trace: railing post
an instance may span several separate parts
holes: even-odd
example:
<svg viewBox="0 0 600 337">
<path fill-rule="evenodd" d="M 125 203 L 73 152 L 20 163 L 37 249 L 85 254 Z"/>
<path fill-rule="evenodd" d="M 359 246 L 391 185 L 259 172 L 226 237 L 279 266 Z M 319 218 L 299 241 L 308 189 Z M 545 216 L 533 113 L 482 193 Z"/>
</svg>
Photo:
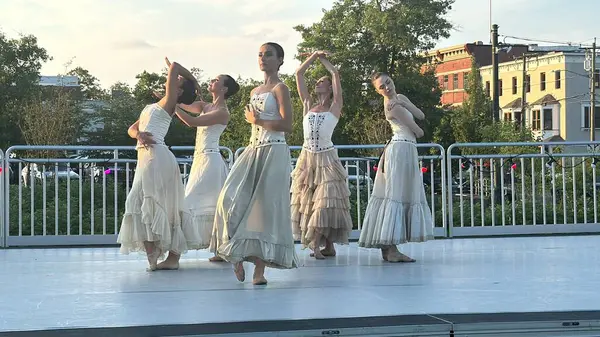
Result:
<svg viewBox="0 0 600 337">
<path fill-rule="evenodd" d="M 452 239 L 453 235 L 453 200 L 452 196 L 453 190 L 452 164 L 452 150 L 455 148 L 456 144 L 451 144 L 446 151 L 446 156 L 445 160 L 446 166 L 446 179 L 447 185 L 446 190 L 447 194 L 446 199 L 446 207 L 447 225 L 448 223 L 447 232 L 447 236 Z"/>
<path fill-rule="evenodd" d="M 9 184 L 5 182 L 6 178 L 10 176 L 10 171 L 7 167 L 4 155 L 4 153 L 0 148 L 0 212 L 0 247 L 6 247 L 6 234 L 8 230 L 6 223 L 5 214 L 7 208 L 9 204 L 5 198 L 5 188 L 8 189 Z"/>
<path fill-rule="evenodd" d="M 227 152 L 227 165 L 230 170 L 233 165 L 234 159 L 233 152 L 230 148 L 222 146 L 221 145 L 220 149 Z"/>
</svg>

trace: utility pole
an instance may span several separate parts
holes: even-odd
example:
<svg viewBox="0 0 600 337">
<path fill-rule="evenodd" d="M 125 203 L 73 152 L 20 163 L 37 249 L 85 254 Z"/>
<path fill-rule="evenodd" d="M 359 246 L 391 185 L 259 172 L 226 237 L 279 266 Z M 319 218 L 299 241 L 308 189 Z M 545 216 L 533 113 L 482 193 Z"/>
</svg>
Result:
<svg viewBox="0 0 600 337">
<path fill-rule="evenodd" d="M 492 110 L 492 118 L 494 122 L 498 122 L 500 117 L 499 114 L 499 82 L 498 37 L 498 25 L 493 23 L 491 32 L 492 34 L 492 68 L 493 66 L 492 75 L 493 101 Z M 503 194 L 502 188 L 499 187 L 501 179 L 502 169 L 503 165 L 499 162 L 499 166 L 493 168 L 495 172 L 495 181 L 492 185 L 493 196 L 497 204 L 501 202 Z"/>
<path fill-rule="evenodd" d="M 522 90 L 521 97 L 522 101 L 521 112 L 521 120 L 519 121 L 521 126 L 525 128 L 526 122 L 526 112 L 527 102 L 526 97 L 528 81 L 527 78 L 527 61 L 529 56 L 534 56 L 538 54 L 532 53 L 524 52 L 522 56 L 523 60 L 522 67 Z"/>
<path fill-rule="evenodd" d="M 590 90 L 590 102 L 589 115 L 590 137 L 590 141 L 595 141 L 595 105 L 596 71 L 596 39 L 595 37 L 592 46 L 591 62 L 591 66 L 590 73 L 591 71 Z"/>
<path fill-rule="evenodd" d="M 522 101 L 521 108 L 521 116 L 520 125 L 523 129 L 524 128 L 526 123 L 526 99 L 527 77 L 527 53 L 523 53 L 522 77 L 522 90 L 521 97 Z"/>
<path fill-rule="evenodd" d="M 499 121 L 499 91 L 498 93 L 499 84 L 498 55 L 498 25 L 493 23 L 492 28 L 492 65 L 493 69 L 492 74 L 493 101 L 492 113 L 493 121 Z"/>
</svg>

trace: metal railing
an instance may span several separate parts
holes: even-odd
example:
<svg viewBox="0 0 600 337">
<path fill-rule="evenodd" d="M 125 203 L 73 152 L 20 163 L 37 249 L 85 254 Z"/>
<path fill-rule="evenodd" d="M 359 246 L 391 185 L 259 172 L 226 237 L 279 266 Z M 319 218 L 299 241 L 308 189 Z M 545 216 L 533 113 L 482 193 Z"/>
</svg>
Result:
<svg viewBox="0 0 600 337">
<path fill-rule="evenodd" d="M 534 143 L 476 143 L 454 144 L 447 149 L 447 188 L 449 236 L 477 236 L 564 233 L 596 233 L 600 231 L 597 200 L 600 186 L 597 181 L 596 163 L 599 162 L 600 154 L 594 151 L 600 146 L 600 142 L 584 142 Z M 463 154 L 455 154 L 456 150 L 462 150 Z"/>
<path fill-rule="evenodd" d="M 598 202 L 600 191 L 596 164 L 600 163 L 599 142 L 563 142 L 558 143 L 495 143 L 453 144 L 446 151 L 439 144 L 417 144 L 422 177 L 435 225 L 435 236 L 446 237 L 564 233 L 600 233 Z M 0 151 L 2 170 L 0 189 L 1 221 L 0 246 L 53 245 L 82 245 L 115 244 L 126 197 L 132 183 L 137 158 L 134 146 L 12 146 L 4 154 Z M 359 236 L 366 207 L 373 187 L 377 162 L 383 145 L 338 145 L 337 149 L 341 160 L 348 173 L 347 183 L 351 192 L 351 213 L 355 229 L 350 237 L 355 239 Z M 186 184 L 193 157 L 194 146 L 172 146 L 181 168 L 182 180 Z M 240 148 L 233 152 L 223 146 L 224 159 L 230 167 L 245 148 Z M 290 146 L 293 169 L 301 146 Z"/>
<path fill-rule="evenodd" d="M 355 240 L 359 237 L 366 208 L 373 186 L 375 175 L 373 167 L 378 165 L 379 154 L 384 147 L 383 143 L 376 145 L 336 145 L 340 159 L 348 174 L 347 183 L 351 193 L 350 197 L 351 207 L 350 211 L 354 224 L 354 229 L 350 237 Z M 419 155 L 419 162 L 428 200 L 435 226 L 434 234 L 438 237 L 447 237 L 446 216 L 446 182 L 445 150 L 441 145 L 430 143 L 421 143 L 416 145 L 419 150 L 434 150 L 434 154 Z M 302 146 L 289 146 L 292 155 L 292 169 L 294 167 Z M 238 158 L 246 147 L 241 147 L 236 150 L 234 158 Z M 359 152 L 371 152 L 362 156 L 355 155 Z"/>
<path fill-rule="evenodd" d="M 7 227 L 5 224 L 4 209 L 5 211 L 4 194 L 4 183 L 5 179 L 3 179 L 4 175 L 8 175 L 9 174 L 5 164 L 4 156 L 4 152 L 0 149 L 0 247 L 6 247 L 6 237 Z"/>
<path fill-rule="evenodd" d="M 130 189 L 133 178 L 137 156 L 133 146 L 12 146 L 5 154 L 5 170 L 11 174 L 4 174 L 3 204 L 4 240 L 5 246 L 76 245 L 115 244 L 121 218 L 124 211 L 124 202 Z M 192 155 L 183 155 L 186 151 L 193 154 L 194 146 L 171 146 L 181 167 L 183 184 L 187 183 L 188 169 L 192 161 Z M 233 154 L 230 149 L 224 147 L 220 149 L 225 152 L 224 160 L 231 166 Z"/>
</svg>

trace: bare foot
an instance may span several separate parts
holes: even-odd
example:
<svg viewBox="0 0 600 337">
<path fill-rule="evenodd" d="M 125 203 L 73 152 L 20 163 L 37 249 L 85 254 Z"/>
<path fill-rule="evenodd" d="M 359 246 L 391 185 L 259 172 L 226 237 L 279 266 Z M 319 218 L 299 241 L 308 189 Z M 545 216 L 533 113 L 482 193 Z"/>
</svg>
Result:
<svg viewBox="0 0 600 337">
<path fill-rule="evenodd" d="M 179 268 L 179 261 L 174 259 L 171 259 L 167 258 L 167 259 L 157 265 L 157 269 L 160 270 L 178 270 Z"/>
<path fill-rule="evenodd" d="M 381 248 L 381 252 L 382 258 L 384 261 L 388 261 L 388 258 L 389 248 Z"/>
<path fill-rule="evenodd" d="M 399 252 L 389 252 L 387 256 L 387 260 L 388 262 L 392 262 L 411 263 L 416 261 L 416 260 L 411 258 L 406 255 Z"/>
<path fill-rule="evenodd" d="M 264 275 L 266 264 L 262 259 L 256 258 L 255 261 L 255 267 L 253 277 L 253 284 L 256 285 L 266 285 L 267 281 Z"/>
<path fill-rule="evenodd" d="M 245 271 L 243 266 L 243 262 L 239 262 L 234 264 L 234 272 L 238 281 L 243 282 L 244 282 L 245 278 Z"/>
<path fill-rule="evenodd" d="M 209 259 L 210 262 L 225 262 L 225 260 L 219 256 L 216 255 L 210 258 Z"/>
<path fill-rule="evenodd" d="M 321 251 L 322 254 L 327 257 L 334 257 L 336 256 L 336 252 L 334 247 L 329 247 L 331 248 L 326 248 L 322 250 Z"/>
<path fill-rule="evenodd" d="M 158 258 L 161 254 L 160 250 L 157 248 L 153 242 L 144 242 L 147 258 L 149 265 L 147 269 L 145 270 L 150 271 L 154 271 L 158 268 L 157 267 Z"/>
<path fill-rule="evenodd" d="M 334 257 L 336 256 L 336 252 L 335 249 L 331 250 L 324 249 L 320 251 L 320 254 L 325 257 Z M 313 252 L 314 253 L 310 253 L 310 257 L 315 257 L 315 253 Z"/>
<path fill-rule="evenodd" d="M 267 281 L 265 277 L 263 276 L 258 277 L 253 279 L 253 284 L 256 285 L 266 285 L 267 283 Z"/>
<path fill-rule="evenodd" d="M 322 253 L 322 251 L 317 250 L 311 254 L 311 255 L 316 258 L 314 259 L 320 260 L 324 260 L 325 258 L 325 257 Z"/>
</svg>

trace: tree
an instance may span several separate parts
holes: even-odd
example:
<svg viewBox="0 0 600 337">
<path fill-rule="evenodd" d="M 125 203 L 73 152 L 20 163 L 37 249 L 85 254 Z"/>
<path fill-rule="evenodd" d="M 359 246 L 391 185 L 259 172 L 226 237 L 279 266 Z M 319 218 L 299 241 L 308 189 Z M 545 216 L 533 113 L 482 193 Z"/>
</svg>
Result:
<svg viewBox="0 0 600 337">
<path fill-rule="evenodd" d="M 106 98 L 106 94 L 100 86 L 98 78 L 90 74 L 88 70 L 81 67 L 76 67 L 68 72 L 67 74 L 73 76 L 78 76 L 79 82 L 84 99 L 89 100 L 98 100 Z"/>
<path fill-rule="evenodd" d="M 23 106 L 20 111 L 22 116 L 20 127 L 22 133 L 28 145 L 60 145 L 75 143 L 83 122 L 77 100 L 73 98 L 73 92 L 69 91 L 59 87 L 47 99 L 41 94 L 32 99 Z"/>
<path fill-rule="evenodd" d="M 46 50 L 38 45 L 37 38 L 32 35 L 23 35 L 16 39 L 10 39 L 0 31 L 0 147 L 4 148 L 24 142 L 19 126 L 22 122 L 22 115 L 19 108 L 39 92 L 39 86 L 40 70 L 43 63 L 51 59 Z"/>
<path fill-rule="evenodd" d="M 436 107 L 440 100 L 441 92 L 432 71 L 421 73 L 420 68 L 422 61 L 418 53 L 434 47 L 436 40 L 448 36 L 452 25 L 444 16 L 449 11 L 454 0 L 337 0 L 331 10 L 324 11 L 322 20 L 310 26 L 299 25 L 294 28 L 301 33 L 303 39 L 298 48 L 300 53 L 323 49 L 332 51 L 331 61 L 339 68 L 344 95 L 343 115 L 334 135 L 334 142 L 352 144 L 384 143 L 390 136 L 390 129 L 384 118 L 382 100 L 372 88 L 369 78 L 374 71 L 385 71 L 395 80 L 397 91 L 406 95 L 427 114 L 427 119 L 439 120 L 440 116 L 430 116 L 440 112 Z M 433 127 L 425 127 L 429 132 L 423 142 L 432 139 Z M 308 71 L 307 80 L 316 79 L 315 71 Z M 387 132 L 381 132 L 383 126 Z"/>
<path fill-rule="evenodd" d="M 140 103 L 144 105 L 150 104 L 156 102 L 156 98 L 154 95 L 154 91 L 164 91 L 164 87 L 166 82 L 166 76 L 155 73 L 151 73 L 144 71 L 136 76 L 137 82 L 135 85 L 132 93 L 135 99 Z"/>
<path fill-rule="evenodd" d="M 118 82 L 110 87 L 110 96 L 107 101 L 107 106 L 99 111 L 95 122 L 100 122 L 103 126 L 101 130 L 95 131 L 89 134 L 89 143 L 92 145 L 104 145 L 108 144 L 120 146 L 132 145 L 136 142 L 130 138 L 127 133 L 128 127 L 136 121 L 144 106 L 134 98 L 131 87 L 124 83 Z"/>
</svg>

